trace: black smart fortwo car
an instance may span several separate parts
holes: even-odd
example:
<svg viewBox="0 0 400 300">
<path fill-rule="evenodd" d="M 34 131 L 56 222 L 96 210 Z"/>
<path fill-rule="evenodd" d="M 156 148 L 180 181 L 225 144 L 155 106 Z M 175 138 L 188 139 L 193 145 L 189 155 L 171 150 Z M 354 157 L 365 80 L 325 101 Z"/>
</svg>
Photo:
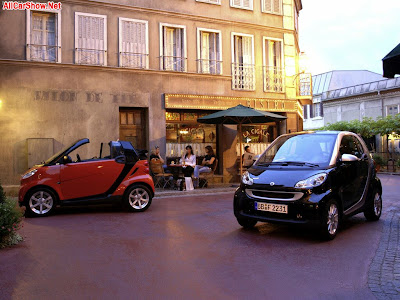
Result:
<svg viewBox="0 0 400 300">
<path fill-rule="evenodd" d="M 273 142 L 248 171 L 243 174 L 241 184 L 234 196 L 234 213 L 240 225 L 246 228 L 254 227 L 257 222 L 282 222 L 299 224 L 312 223 L 320 227 L 323 237 L 333 240 L 344 218 L 363 212 L 367 220 L 379 220 L 382 210 L 382 188 L 380 180 L 376 175 L 373 159 L 364 142 L 358 135 L 350 132 L 317 131 L 282 135 Z"/>
</svg>

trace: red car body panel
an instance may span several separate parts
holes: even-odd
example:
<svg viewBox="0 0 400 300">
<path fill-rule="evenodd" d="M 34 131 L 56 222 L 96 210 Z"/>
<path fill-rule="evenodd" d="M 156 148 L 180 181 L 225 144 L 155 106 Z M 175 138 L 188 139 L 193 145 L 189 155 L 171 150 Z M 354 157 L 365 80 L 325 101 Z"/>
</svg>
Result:
<svg viewBox="0 0 400 300">
<path fill-rule="evenodd" d="M 36 169 L 36 173 L 29 177 L 21 180 L 21 185 L 19 193 L 19 202 L 23 203 L 30 190 L 39 186 L 45 186 L 53 190 L 56 194 L 60 204 L 67 200 L 89 199 L 108 198 L 112 196 L 122 198 L 127 188 L 133 184 L 141 184 L 148 187 L 153 197 L 155 191 L 152 177 L 149 174 L 148 160 L 138 160 L 132 163 L 123 163 L 119 162 L 115 159 L 94 159 L 80 162 L 60 163 L 49 165 L 39 165 L 32 168 L 24 174 Z"/>
</svg>

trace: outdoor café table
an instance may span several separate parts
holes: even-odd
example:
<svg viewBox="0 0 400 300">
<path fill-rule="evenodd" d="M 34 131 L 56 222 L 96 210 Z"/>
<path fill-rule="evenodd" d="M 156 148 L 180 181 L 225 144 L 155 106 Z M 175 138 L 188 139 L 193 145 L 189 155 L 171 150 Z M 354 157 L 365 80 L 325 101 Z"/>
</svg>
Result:
<svg viewBox="0 0 400 300">
<path fill-rule="evenodd" d="M 172 174 L 174 179 L 174 185 L 179 188 L 177 185 L 177 184 L 178 179 L 184 179 L 182 169 L 183 169 L 183 165 L 181 164 L 170 164 L 166 166 L 168 167 L 168 168 Z"/>
</svg>

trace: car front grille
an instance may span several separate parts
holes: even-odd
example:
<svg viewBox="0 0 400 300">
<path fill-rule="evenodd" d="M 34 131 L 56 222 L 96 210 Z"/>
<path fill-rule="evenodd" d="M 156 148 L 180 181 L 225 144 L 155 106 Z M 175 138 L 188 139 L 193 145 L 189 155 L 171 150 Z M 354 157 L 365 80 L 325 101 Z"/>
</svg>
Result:
<svg viewBox="0 0 400 300">
<path fill-rule="evenodd" d="M 262 190 L 246 189 L 246 194 L 250 197 L 264 200 L 285 201 L 294 201 L 299 199 L 303 197 L 304 194 L 301 192 L 290 192 L 274 191 Z"/>
</svg>

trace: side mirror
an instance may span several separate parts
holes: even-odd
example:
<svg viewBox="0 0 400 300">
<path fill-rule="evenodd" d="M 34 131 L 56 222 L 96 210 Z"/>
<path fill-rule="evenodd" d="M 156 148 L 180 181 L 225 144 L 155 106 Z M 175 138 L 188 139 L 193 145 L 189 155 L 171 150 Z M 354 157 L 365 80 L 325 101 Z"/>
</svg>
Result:
<svg viewBox="0 0 400 300">
<path fill-rule="evenodd" d="M 354 155 L 348 154 L 343 154 L 341 158 L 341 162 L 352 162 L 360 160 Z"/>
<path fill-rule="evenodd" d="M 126 157 L 123 155 L 119 155 L 121 156 L 117 156 L 115 159 L 115 162 L 122 164 L 126 164 Z"/>
</svg>

